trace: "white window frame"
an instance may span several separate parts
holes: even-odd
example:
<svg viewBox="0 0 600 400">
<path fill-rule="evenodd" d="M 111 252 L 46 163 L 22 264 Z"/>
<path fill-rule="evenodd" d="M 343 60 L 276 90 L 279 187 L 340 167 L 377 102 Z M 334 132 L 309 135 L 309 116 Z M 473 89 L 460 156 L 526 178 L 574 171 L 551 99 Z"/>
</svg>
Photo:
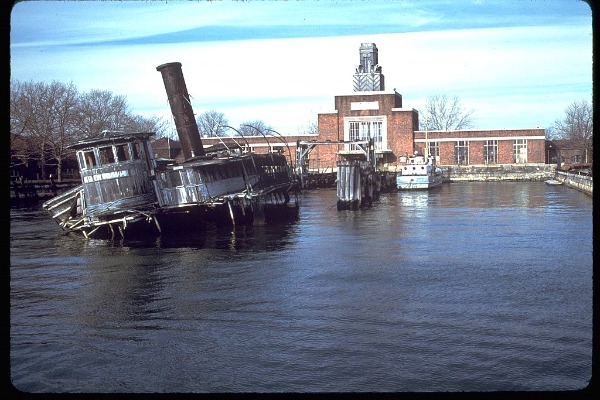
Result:
<svg viewBox="0 0 600 400">
<path fill-rule="evenodd" d="M 513 141 L 513 162 L 516 164 L 522 164 L 527 163 L 527 139 L 517 139 Z"/>
<path fill-rule="evenodd" d="M 368 117 L 344 117 L 344 141 L 365 140 L 373 138 L 375 152 L 381 152 L 387 150 L 387 116 L 370 116 Z M 358 145 L 345 145 L 345 151 L 354 153 L 355 152 L 360 152 Z"/>
<path fill-rule="evenodd" d="M 483 152 L 484 164 L 498 164 L 498 140 L 485 140 L 483 148 Z"/>
<path fill-rule="evenodd" d="M 469 156 L 470 150 L 469 148 L 470 142 L 466 140 L 459 140 L 455 142 L 454 159 L 454 163 L 457 165 L 469 165 Z M 466 149 L 466 156 L 464 160 L 460 157 L 460 155 L 464 155 L 462 151 L 458 151 L 462 149 Z"/>
<path fill-rule="evenodd" d="M 429 141 L 427 145 L 429 148 L 429 155 L 427 156 L 434 158 L 438 163 L 440 159 L 440 143 L 437 141 Z"/>
</svg>

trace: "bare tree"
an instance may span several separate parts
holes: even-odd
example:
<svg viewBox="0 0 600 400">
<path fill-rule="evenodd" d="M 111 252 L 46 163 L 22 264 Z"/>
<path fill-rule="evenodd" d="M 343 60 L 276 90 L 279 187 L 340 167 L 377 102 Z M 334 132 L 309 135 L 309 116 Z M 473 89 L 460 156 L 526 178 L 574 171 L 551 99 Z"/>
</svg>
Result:
<svg viewBox="0 0 600 400">
<path fill-rule="evenodd" d="M 116 131 L 123 130 L 129 121 L 131 114 L 125 96 L 119 95 L 114 95 L 112 92 L 104 90 L 92 90 L 81 95 L 79 100 L 76 121 L 79 133 L 83 138 L 87 138 L 96 136 L 104 130 L 112 130 Z"/>
<path fill-rule="evenodd" d="M 65 158 L 74 153 L 67 147 L 78 140 L 95 136 L 104 130 L 153 131 L 164 135 L 168 130 L 168 122 L 158 117 L 146 118 L 131 114 L 125 96 L 115 95 L 109 91 L 95 90 L 81 94 L 72 83 L 66 84 L 55 81 L 49 84 L 42 82 L 21 82 L 11 79 L 10 88 L 10 124 L 11 146 L 11 166 L 26 165 L 33 161 L 38 162 L 42 179 L 47 178 L 47 166 L 56 166 L 58 179 L 62 180 L 62 165 Z"/>
<path fill-rule="evenodd" d="M 32 86 L 34 83 L 22 83 L 19 81 L 10 79 L 10 129 L 11 135 L 20 135 L 25 131 L 28 124 L 28 120 L 31 116 L 28 111 L 29 103 L 30 101 L 26 95 L 27 85 Z"/>
<path fill-rule="evenodd" d="M 473 126 L 473 110 L 465 111 L 461 105 L 459 99 L 455 96 L 450 100 L 444 95 L 436 95 L 429 97 L 426 103 L 423 121 L 420 121 L 421 129 L 425 128 L 425 123 L 428 130 L 439 130 L 444 131 L 465 129 Z"/>
<path fill-rule="evenodd" d="M 55 81 L 50 84 L 29 82 L 23 83 L 12 81 L 11 86 L 11 117 L 11 133 L 19 134 L 22 142 L 29 146 L 21 146 L 20 158 L 26 162 L 38 160 L 42 180 L 47 178 L 47 165 L 57 165 L 60 179 L 60 169 L 62 165 L 62 161 L 68 154 L 67 146 L 73 142 L 72 134 L 73 130 L 71 115 L 77 102 L 77 90 L 72 84 L 68 85 Z"/>
<path fill-rule="evenodd" d="M 155 116 L 148 118 L 138 115 L 130 115 L 124 126 L 124 131 L 139 132 L 155 132 L 157 138 L 160 137 L 169 137 L 173 139 L 175 138 L 170 136 L 177 136 L 171 128 L 170 122 L 161 117 Z"/>
<path fill-rule="evenodd" d="M 311 120 L 305 125 L 298 128 L 298 133 L 299 135 L 312 134 L 317 134 L 318 132 L 318 122 L 313 120 Z"/>
<path fill-rule="evenodd" d="M 565 117 L 560 120 L 556 120 L 551 130 L 555 138 L 560 139 L 564 139 L 570 142 L 571 146 L 582 151 L 585 155 L 592 151 L 593 145 L 593 108 L 590 102 L 583 100 L 581 101 L 575 101 L 568 106 L 565 110 Z"/>
<path fill-rule="evenodd" d="M 48 164 L 56 167 L 58 181 L 62 181 L 62 169 L 63 161 L 70 155 L 74 152 L 67 147 L 75 141 L 75 129 L 73 117 L 77 106 L 78 98 L 78 91 L 72 83 L 66 85 L 55 82 L 49 88 L 49 97 L 53 99 L 49 103 L 50 109 L 48 110 L 53 116 L 54 121 L 52 129 L 48 136 L 48 150 L 52 156 Z"/>
<path fill-rule="evenodd" d="M 268 131 L 271 127 L 267 125 L 264 121 L 260 120 L 256 120 L 252 121 L 248 121 L 241 124 L 238 129 L 245 136 L 262 136 L 262 134 L 266 135 L 270 135 Z"/>
<path fill-rule="evenodd" d="M 23 132 L 27 142 L 31 144 L 30 148 L 25 151 L 29 153 L 29 159 L 37 159 L 42 173 L 42 178 L 44 178 L 46 173 L 46 157 L 45 157 L 48 138 L 52 128 L 51 115 L 45 111 L 48 111 L 47 97 L 48 86 L 44 83 L 36 83 L 31 82 L 21 85 L 20 104 L 21 108 L 19 111 L 24 130 Z"/>
<path fill-rule="evenodd" d="M 10 131 L 11 161 L 11 166 L 24 165 L 35 159 L 35 151 L 32 137 L 28 133 L 27 129 L 32 124 L 31 119 L 36 115 L 31 111 L 33 106 L 32 101 L 34 89 L 32 82 L 24 83 L 15 80 L 11 80 L 10 85 Z"/>
<path fill-rule="evenodd" d="M 197 118 L 198 131 L 199 130 L 201 136 L 208 137 L 225 136 L 226 129 L 225 126 L 228 125 L 228 121 L 223 113 L 213 110 L 202 113 Z"/>
<path fill-rule="evenodd" d="M 549 126 L 545 128 L 545 135 L 547 140 L 558 139 L 559 139 L 558 135 L 554 126 Z"/>
</svg>

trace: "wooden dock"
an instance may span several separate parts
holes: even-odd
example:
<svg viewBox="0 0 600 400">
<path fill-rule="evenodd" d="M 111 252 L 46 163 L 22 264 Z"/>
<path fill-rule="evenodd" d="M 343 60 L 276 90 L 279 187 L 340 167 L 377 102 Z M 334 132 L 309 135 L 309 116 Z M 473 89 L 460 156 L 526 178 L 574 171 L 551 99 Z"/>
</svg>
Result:
<svg viewBox="0 0 600 400">
<path fill-rule="evenodd" d="M 65 192 L 77 186 L 81 183 L 80 180 L 67 180 L 59 182 L 56 182 L 52 180 L 38 180 L 12 179 L 10 187 L 10 197 L 11 201 L 30 200 L 44 200 L 49 199 Z"/>
</svg>

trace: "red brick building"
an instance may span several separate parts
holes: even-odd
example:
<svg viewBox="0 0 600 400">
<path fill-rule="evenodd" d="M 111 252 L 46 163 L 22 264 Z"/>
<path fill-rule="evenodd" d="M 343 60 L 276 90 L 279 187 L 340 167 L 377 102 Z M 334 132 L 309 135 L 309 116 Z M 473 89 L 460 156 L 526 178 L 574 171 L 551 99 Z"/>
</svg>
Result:
<svg viewBox="0 0 600 400">
<path fill-rule="evenodd" d="M 353 81 L 355 91 L 351 94 L 334 96 L 334 111 L 318 114 L 318 135 L 286 136 L 288 151 L 275 136 L 267 143 L 264 137 L 251 137 L 246 140 L 236 139 L 242 143 L 249 144 L 253 151 L 262 152 L 275 148 L 295 155 L 297 142 L 320 142 L 309 154 L 309 168 L 322 170 L 334 168 L 340 154 L 347 154 L 360 151 L 355 145 L 340 142 L 351 142 L 357 140 L 373 139 L 378 169 L 394 171 L 404 164 L 407 156 L 416 152 L 423 154 L 428 143 L 431 155 L 436 157 L 438 165 L 534 164 L 547 162 L 547 149 L 544 128 L 486 130 L 473 129 L 450 131 L 419 131 L 419 111 L 403 107 L 402 95 L 398 92 L 385 90 L 382 69 L 378 64 L 378 50 L 374 43 L 362 43 L 360 49 L 360 64 L 356 69 Z M 202 138 L 205 146 L 230 140 L 226 138 Z"/>
<path fill-rule="evenodd" d="M 439 165 L 508 164 L 545 163 L 546 150 L 545 145 L 545 130 L 540 128 L 527 129 L 479 130 L 475 129 L 454 131 L 419 131 L 419 113 L 415 109 L 402 108 L 402 96 L 396 92 L 377 91 L 379 92 L 363 92 L 355 94 L 335 97 L 335 111 L 318 115 L 319 141 L 350 141 L 369 137 L 373 139 L 379 168 L 394 170 L 404 163 L 407 156 L 416 152 L 423 154 L 428 143 L 431 155 L 436 157 Z M 326 157 L 331 163 L 335 159 L 338 148 L 319 154 L 322 161 Z M 349 145 L 342 145 L 339 150 L 348 151 Z"/>
</svg>

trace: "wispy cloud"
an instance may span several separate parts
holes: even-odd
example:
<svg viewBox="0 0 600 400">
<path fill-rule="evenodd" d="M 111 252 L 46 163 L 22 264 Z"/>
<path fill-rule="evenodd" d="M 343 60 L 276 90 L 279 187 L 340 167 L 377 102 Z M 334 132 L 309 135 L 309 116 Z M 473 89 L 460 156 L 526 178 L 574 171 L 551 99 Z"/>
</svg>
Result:
<svg viewBox="0 0 600 400">
<path fill-rule="evenodd" d="M 12 79 L 73 82 L 80 90 L 105 89 L 127 96 L 134 110 L 144 115 L 160 113 L 169 118 L 169 110 L 156 66 L 171 61 L 182 62 L 188 88 L 194 99 L 194 108 L 197 113 L 212 109 L 224 112 L 234 124 L 248 119 L 262 119 L 279 131 L 292 132 L 320 112 L 333 110 L 333 96 L 350 93 L 360 42 L 377 43 L 387 89 L 397 88 L 403 95 L 405 107 L 422 108 L 427 96 L 441 93 L 459 96 L 465 105 L 475 109 L 480 128 L 517 127 L 549 124 L 559 117 L 571 101 L 591 97 L 591 11 L 586 3 L 560 0 L 534 1 L 310 1 L 251 1 L 27 1 L 16 4 L 11 15 L 11 75 Z"/>
<path fill-rule="evenodd" d="M 23 1 L 15 4 L 11 17 L 11 46 L 29 44 L 82 44 L 112 42 L 125 44 L 140 43 L 171 43 L 180 41 L 249 40 L 253 39 L 315 37 L 408 32 L 473 28 L 523 26 L 573 23 L 575 18 L 588 18 L 574 7 L 565 7 L 565 0 L 529 1 L 488 1 L 482 2 L 417 0 L 409 1 L 378 0 L 368 1 L 265 1 L 252 0 L 246 1 Z"/>
</svg>

